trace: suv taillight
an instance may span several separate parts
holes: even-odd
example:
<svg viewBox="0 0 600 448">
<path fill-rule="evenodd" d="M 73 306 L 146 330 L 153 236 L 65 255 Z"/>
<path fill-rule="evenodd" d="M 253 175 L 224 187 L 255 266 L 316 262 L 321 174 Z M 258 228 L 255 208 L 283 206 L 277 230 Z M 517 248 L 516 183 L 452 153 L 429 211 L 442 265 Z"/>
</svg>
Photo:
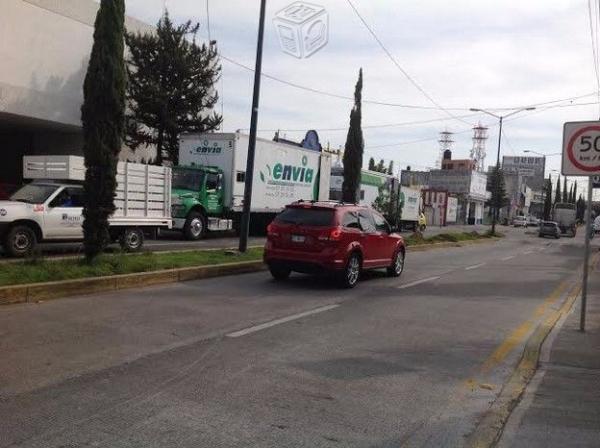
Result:
<svg viewBox="0 0 600 448">
<path fill-rule="evenodd" d="M 272 223 L 267 226 L 267 236 L 270 237 L 279 237 L 280 235 L 276 227 L 273 223 Z"/>
<path fill-rule="evenodd" d="M 330 229 L 319 236 L 319 241 L 339 241 L 342 235 L 342 230 L 339 226 L 334 228 Z"/>
</svg>

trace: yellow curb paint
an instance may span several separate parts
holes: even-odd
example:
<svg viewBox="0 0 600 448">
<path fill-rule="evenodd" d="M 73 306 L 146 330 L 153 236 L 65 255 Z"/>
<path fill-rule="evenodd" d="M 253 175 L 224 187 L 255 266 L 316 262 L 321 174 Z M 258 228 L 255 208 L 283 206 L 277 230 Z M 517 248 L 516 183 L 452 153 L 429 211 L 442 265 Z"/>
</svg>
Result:
<svg viewBox="0 0 600 448">
<path fill-rule="evenodd" d="M 537 307 L 531 319 L 529 319 L 521 324 L 515 329 L 508 336 L 484 362 L 480 369 L 480 373 L 485 374 L 489 372 L 504 361 L 504 360 L 513 350 L 517 346 L 523 342 L 539 318 L 544 315 L 548 307 L 559 299 L 565 291 L 568 285 L 568 281 L 562 281 L 559 285 L 544 301 L 541 305 Z"/>
<path fill-rule="evenodd" d="M 543 343 L 560 318 L 570 311 L 581 291 L 579 278 L 570 290 L 565 301 L 561 307 L 547 316 L 535 330 L 526 343 L 522 357 L 513 373 L 497 398 L 477 425 L 472 434 L 468 437 L 467 446 L 473 448 L 489 448 L 495 446 L 513 409 L 518 403 L 529 382 L 535 373 Z M 546 306 L 553 302 L 551 297 L 556 293 L 556 289 L 548 298 Z M 474 380 L 467 380 L 464 385 L 474 385 Z M 600 254 L 596 254 L 594 262 L 600 258 Z M 558 288 L 565 287 L 560 284 Z"/>
</svg>

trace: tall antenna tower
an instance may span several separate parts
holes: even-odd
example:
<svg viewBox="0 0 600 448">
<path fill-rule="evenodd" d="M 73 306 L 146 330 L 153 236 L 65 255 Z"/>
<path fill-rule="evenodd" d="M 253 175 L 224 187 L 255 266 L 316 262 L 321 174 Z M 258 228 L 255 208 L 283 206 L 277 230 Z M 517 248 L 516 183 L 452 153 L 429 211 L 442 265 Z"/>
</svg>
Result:
<svg viewBox="0 0 600 448">
<path fill-rule="evenodd" d="M 453 137 L 452 139 L 453 133 L 446 130 L 440 133 L 440 138 L 438 141 L 440 145 L 439 153 L 438 158 L 436 162 L 436 168 L 439 169 L 442 167 L 442 163 L 443 157 L 445 151 L 450 150 L 451 152 L 454 142 Z"/>
<path fill-rule="evenodd" d="M 485 148 L 488 137 L 488 128 L 479 123 L 477 126 L 473 127 L 474 134 L 473 139 L 473 146 L 470 155 L 471 159 L 475 162 L 475 169 L 482 172 L 485 171 L 484 162 L 485 164 L 486 150 Z"/>
</svg>

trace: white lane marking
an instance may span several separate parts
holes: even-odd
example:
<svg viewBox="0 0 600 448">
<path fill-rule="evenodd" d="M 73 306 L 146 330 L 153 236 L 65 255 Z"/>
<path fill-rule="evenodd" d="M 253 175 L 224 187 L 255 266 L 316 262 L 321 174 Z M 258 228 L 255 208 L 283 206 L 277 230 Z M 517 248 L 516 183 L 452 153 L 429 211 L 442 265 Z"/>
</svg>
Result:
<svg viewBox="0 0 600 448">
<path fill-rule="evenodd" d="M 436 277 L 432 277 L 426 278 L 402 285 L 396 288 L 400 289 L 403 289 L 418 285 L 424 283 L 436 280 L 440 278 L 440 276 L 434 276 Z"/>
<path fill-rule="evenodd" d="M 341 305 L 335 304 L 326 306 L 309 311 L 292 315 L 290 316 L 278 319 L 258 325 L 234 332 L 225 335 L 230 338 L 236 338 L 260 331 L 269 328 L 285 323 L 305 317 L 316 314 L 328 311 L 336 308 Z"/>
<path fill-rule="evenodd" d="M 508 256 L 501 259 L 501 261 L 507 261 L 512 259 L 515 258 L 514 254 L 513 256 Z"/>
<path fill-rule="evenodd" d="M 487 263 L 481 263 L 476 265 L 470 266 L 465 268 L 467 271 L 476 269 L 485 265 Z"/>
</svg>

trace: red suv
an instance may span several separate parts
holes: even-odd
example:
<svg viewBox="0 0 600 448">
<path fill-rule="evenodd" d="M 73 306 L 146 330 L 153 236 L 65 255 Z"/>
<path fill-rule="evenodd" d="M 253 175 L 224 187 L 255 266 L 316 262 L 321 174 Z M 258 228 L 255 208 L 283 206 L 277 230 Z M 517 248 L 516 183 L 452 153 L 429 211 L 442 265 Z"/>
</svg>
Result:
<svg viewBox="0 0 600 448">
<path fill-rule="evenodd" d="M 306 202 L 300 201 L 287 206 L 267 228 L 267 239 L 264 255 L 264 260 L 274 278 L 278 280 L 286 279 L 292 271 L 307 273 L 320 273 L 325 271 L 334 273 L 344 287 L 353 288 L 358 281 L 361 270 L 381 268 L 387 268 L 388 276 L 400 276 L 404 270 L 405 246 L 403 237 L 391 231 L 391 227 L 380 214 L 368 207 L 332 202 Z"/>
</svg>

